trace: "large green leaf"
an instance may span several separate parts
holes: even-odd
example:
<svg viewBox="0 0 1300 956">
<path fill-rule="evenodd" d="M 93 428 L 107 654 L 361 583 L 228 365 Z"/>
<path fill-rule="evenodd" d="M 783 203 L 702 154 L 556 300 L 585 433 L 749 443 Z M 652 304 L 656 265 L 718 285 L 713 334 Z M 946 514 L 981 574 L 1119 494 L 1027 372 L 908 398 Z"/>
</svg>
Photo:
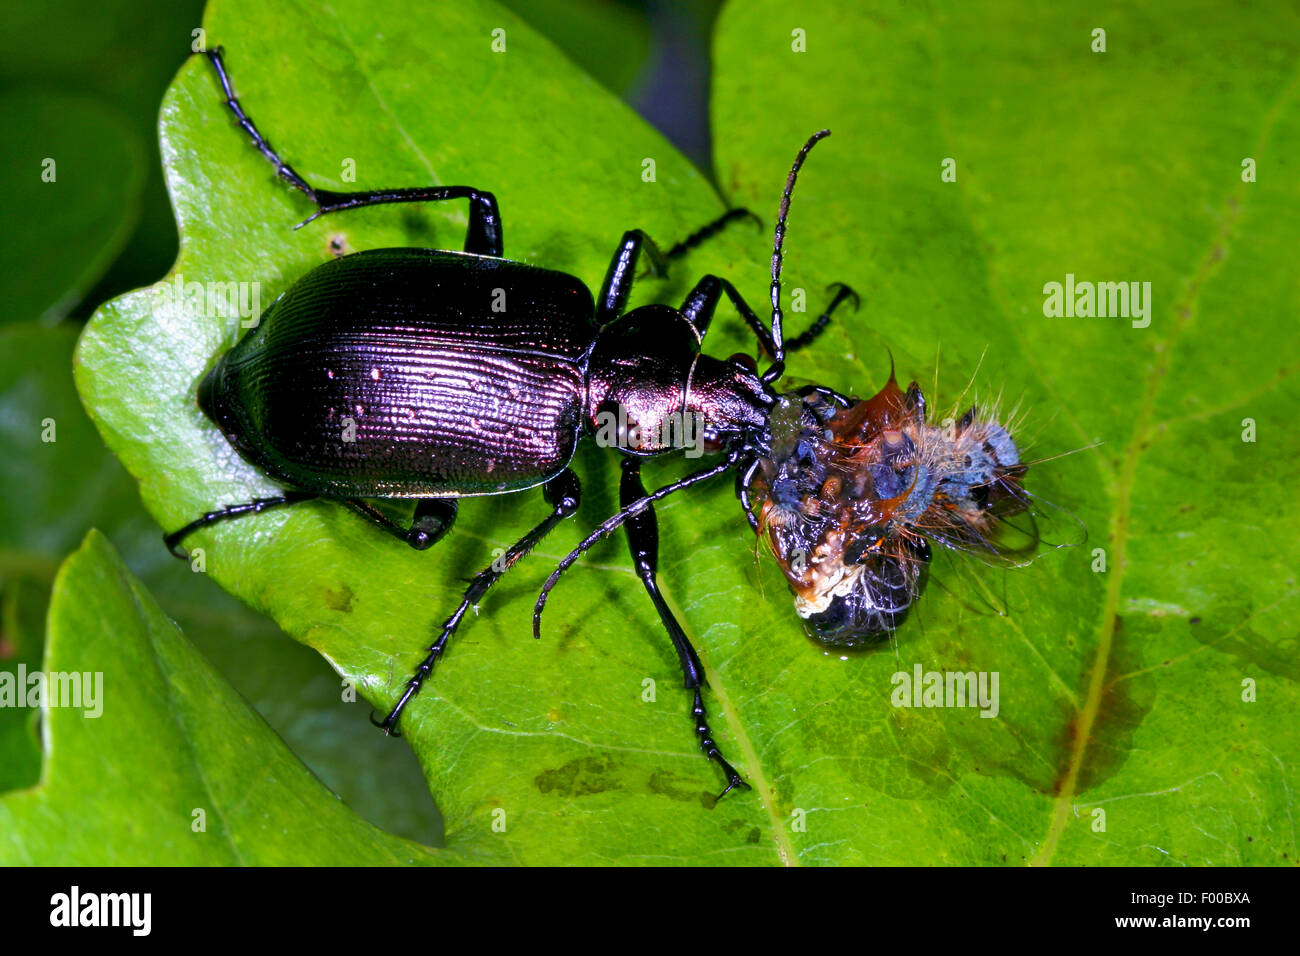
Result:
<svg viewBox="0 0 1300 956">
<path fill-rule="evenodd" d="M 507 0 L 506 6 L 555 43 L 585 71 L 617 94 L 627 92 L 642 69 L 649 45 L 648 24 L 641 12 L 630 5 L 594 0 Z"/>
<path fill-rule="evenodd" d="M 15 674 L 20 666 L 31 670 L 40 666 L 47 604 L 59 562 L 83 539 L 88 522 L 101 521 L 105 532 L 120 537 L 133 523 L 143 531 L 146 520 L 129 477 L 106 449 L 82 409 L 73 386 L 70 365 L 77 334 L 69 327 L 45 328 L 30 322 L 0 327 L 0 444 L 8 451 L 0 460 L 0 671 Z M 0 707 L 0 790 L 36 783 L 41 768 L 36 716 L 31 710 Z"/>
<path fill-rule="evenodd" d="M 453 858 L 386 834 L 361 820 L 315 779 L 179 633 L 101 535 L 93 531 L 62 568 L 54 587 L 44 668 L 50 685 L 76 686 L 76 694 L 44 709 L 46 762 L 39 785 L 0 797 L 0 862 L 6 864 L 70 865 L 211 864 L 323 865 L 449 862 Z"/>
<path fill-rule="evenodd" d="M 1289 818 L 1294 739 L 1272 731 L 1295 704 L 1291 658 L 1275 637 L 1291 619 L 1288 555 L 1224 534 L 1282 495 L 1287 356 L 1271 340 L 1296 292 L 1283 267 L 1294 189 L 1280 172 L 1247 187 L 1237 178 L 1242 154 L 1263 159 L 1296 137 L 1281 79 L 1295 53 L 1236 24 L 1242 57 L 1278 55 L 1247 91 L 1216 86 L 1224 67 L 1200 46 L 1192 15 L 1112 29 L 1109 60 L 1088 60 L 1089 24 L 1025 25 L 1008 14 L 897 11 L 872 20 L 836 5 L 739 4 L 723 17 L 715 51 L 717 176 L 729 199 L 770 215 L 794 150 L 814 128 L 835 127 L 800 178 L 787 249 L 787 289 L 806 288 L 813 309 L 826 282 L 846 280 L 866 294 L 864 308 L 791 363 L 791 374 L 866 394 L 884 382 L 891 348 L 903 375 L 939 376 L 938 404 L 952 403 L 988 347 L 976 388 L 1026 397 L 1039 456 L 1106 441 L 1102 448 L 1033 468 L 1030 488 L 1080 514 L 1093 540 L 1014 573 L 941 558 L 919 613 L 880 652 L 844 659 L 815 650 L 802 635 L 780 575 L 756 549 L 725 482 L 660 507 L 662 583 L 709 667 L 715 730 L 755 789 L 711 806 L 720 778 L 697 754 L 673 654 L 617 540 L 596 547 L 552 596 L 542 642 L 529 640 L 529 607 L 544 572 L 616 504 L 616 470 L 601 452 L 580 453 L 584 508 L 492 592 L 406 715 L 405 728 L 445 815 L 448 848 L 515 862 L 1271 862 L 1294 850 Z M 340 2 L 261 9 L 219 2 L 207 12 L 208 41 L 222 44 L 244 106 L 302 175 L 329 189 L 461 182 L 492 189 L 503 205 L 508 256 L 572 272 L 596 286 L 620 231 L 637 225 L 672 243 L 724 208 L 707 183 L 653 132 L 504 11 L 482 2 L 426 14 L 402 7 Z M 340 508 L 317 503 L 215 528 L 194 538 L 216 580 L 321 652 L 380 706 L 390 703 L 470 574 L 545 514 L 539 493 L 466 501 L 455 534 L 426 555 L 407 551 Z M 286 189 L 230 122 L 206 64 L 192 61 L 169 92 L 161 113 L 164 154 L 184 241 L 175 272 L 187 281 L 258 282 L 264 304 L 331 250 L 459 244 L 463 210 L 386 208 L 327 218 L 293 233 L 311 206 Z M 106 440 L 140 481 L 145 503 L 168 529 L 215 505 L 274 492 L 201 416 L 192 398 L 197 377 L 240 332 L 235 317 L 189 317 L 144 291 L 104 306 L 79 349 L 78 386 Z M 1160 291 L 1151 327 L 1043 318 L 1041 287 L 1069 272 L 1099 279 L 1150 279 Z M 636 296 L 676 302 L 699 273 L 727 274 L 755 304 L 764 301 L 766 240 L 741 224 Z M 891 675 L 914 666 L 999 672 L 1002 713 L 891 707 Z M 1157 121 L 1133 93 L 1142 82 L 1169 95 L 1160 159 L 1126 146 Z M 737 321 L 721 317 L 710 334 L 713 353 L 752 348 Z M 1190 123 L 1186 110 L 1209 95 L 1231 121 L 1209 132 Z M 1239 401 L 1272 427 L 1260 444 L 1241 445 Z M 1120 34 L 1189 38 L 1122 54 Z M 1061 97 L 1099 120 L 1058 119 Z M 1195 546 L 1197 525 L 1215 538 L 1212 562 Z M 1259 681 L 1258 703 L 1241 704 L 1242 677 Z M 958 182 L 940 182 L 940 161 L 957 157 Z M 1091 572 L 1094 546 L 1108 549 L 1110 571 Z M 1092 832 L 1094 803 L 1110 813 L 1107 832 Z M 791 51 L 792 29 L 806 29 L 808 52 Z M 1215 257 L 1248 237 L 1254 253 Z M 681 474 L 682 462 L 664 462 L 652 478 Z M 506 29 L 507 52 L 491 50 L 495 28 Z M 643 159 L 655 159 L 656 181 L 642 181 Z"/>
<path fill-rule="evenodd" d="M 440 825 L 416 762 L 407 750 L 389 746 L 359 717 L 365 703 L 346 704 L 337 674 L 312 650 L 290 640 L 268 621 L 165 552 L 156 522 L 141 507 L 134 482 L 104 445 L 81 407 L 72 380 L 73 329 L 25 323 L 0 328 L 0 443 L 10 452 L 0 459 L 0 672 L 40 667 L 47 605 L 59 562 L 80 543 L 88 524 L 100 529 L 186 634 L 322 780 L 360 814 L 387 829 L 428 842 L 439 839 Z M 0 707 L 0 791 L 36 783 L 41 766 L 36 714 L 29 709 Z"/>
<path fill-rule="evenodd" d="M 87 96 L 68 95 L 33 86 L 11 90 L 0 95 L 0 124 L 6 131 L 6 148 L 0 162 L 0 189 L 7 198 L 10 223 L 0 234 L 0 259 L 7 264 L 0 277 L 1 323 L 40 317 L 50 322 L 61 318 L 79 302 L 126 242 L 135 223 L 144 176 L 144 149 L 138 136 L 115 110 Z"/>
<path fill-rule="evenodd" d="M 941 346 L 939 402 L 951 401 L 984 356 L 976 390 L 1025 399 L 1037 458 L 1101 442 L 1100 448 L 1031 469 L 1030 489 L 1075 510 L 1089 526 L 1088 545 L 1005 576 L 1007 618 L 963 610 L 979 593 L 952 573 L 953 596 L 930 592 L 917 630 L 903 634 L 895 654 L 854 667 L 873 703 L 811 719 L 789 739 L 772 777 L 790 803 L 831 807 L 846 793 L 868 806 L 809 825 L 810 843 L 847 842 L 869 860 L 1102 863 L 1276 863 L 1295 858 L 1294 806 L 1296 677 L 1297 517 L 1288 486 L 1300 440 L 1288 421 L 1296 403 L 1296 339 L 1290 330 L 1300 291 L 1292 261 L 1300 234 L 1293 149 L 1299 144 L 1296 11 L 1280 3 L 1254 17 L 1225 16 L 1222 3 L 1191 3 L 1100 15 L 1020 4 L 886 5 L 851 29 L 853 4 L 802 4 L 796 14 L 770 2 L 730 5 L 717 33 L 714 124 L 718 176 L 738 203 L 762 203 L 789 163 L 789 146 L 822 125 L 835 133 L 814 153 L 797 199 L 790 246 L 821 282 L 845 277 L 867 293 L 870 335 L 842 323 L 797 370 L 856 388 L 879 379 L 888 345 L 900 369 L 927 381 Z M 1003 708 L 996 721 L 958 712 L 891 711 L 880 697 L 888 670 L 924 667 L 1000 671 Z M 1151 282 L 1154 307 L 1148 328 L 1122 318 L 1046 318 L 1043 285 L 1078 280 Z M 818 786 L 801 769 L 818 753 L 841 753 L 887 796 L 866 795 L 848 776 Z M 769 727 L 798 702 L 799 692 L 759 697 L 749 719 Z M 779 675 L 755 646 L 734 663 L 759 685 Z M 824 720 L 842 728 L 839 744 L 816 745 Z M 1243 182 L 1243 157 L 1258 161 L 1258 183 Z M 1243 418 L 1258 422 L 1259 441 L 1243 443 Z M 1094 28 L 1106 29 L 1107 52 L 1092 53 Z M 1000 591 L 1000 575 L 980 571 L 981 588 Z M 1243 702 L 1244 679 L 1258 682 L 1257 703 Z M 956 159 L 956 182 L 940 179 L 944 159 Z M 1095 574 L 1093 548 L 1105 549 L 1108 570 Z M 872 848 L 865 832 L 906 850 Z M 807 52 L 793 52 L 794 29 L 803 29 Z M 1095 808 L 1107 811 L 1106 831 L 1095 832 Z"/>
</svg>

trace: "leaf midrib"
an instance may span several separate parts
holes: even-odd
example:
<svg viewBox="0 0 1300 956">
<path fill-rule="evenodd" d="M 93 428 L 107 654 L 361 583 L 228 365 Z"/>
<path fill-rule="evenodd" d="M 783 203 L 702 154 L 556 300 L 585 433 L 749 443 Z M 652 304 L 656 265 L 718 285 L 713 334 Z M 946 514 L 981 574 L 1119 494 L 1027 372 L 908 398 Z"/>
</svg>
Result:
<svg viewBox="0 0 1300 956">
<path fill-rule="evenodd" d="M 1112 524 L 1115 546 L 1114 572 L 1110 575 L 1097 648 L 1084 707 L 1078 714 L 1078 731 L 1073 738 L 1069 766 L 1056 799 L 1048 830 L 1030 865 L 1045 865 L 1050 863 L 1068 820 L 1083 762 L 1100 707 L 1107 690 L 1105 679 L 1118 618 L 1119 602 L 1127 565 L 1127 545 L 1132 518 L 1131 494 L 1139 460 L 1154 430 L 1153 416 L 1156 396 L 1172 362 L 1174 344 L 1192 320 L 1200 291 L 1226 258 L 1227 241 L 1244 205 L 1245 181 L 1237 182 L 1222 206 L 1224 211 L 1208 249 L 1190 280 L 1185 297 L 1173 306 L 1170 332 L 1161 340 L 1147 377 L 1136 426 L 1127 448 L 1116 491 L 1116 507 Z M 1266 116 L 1252 155 L 1262 156 L 1284 104 L 1293 96 L 1300 76 L 1300 61 Z"/>
</svg>

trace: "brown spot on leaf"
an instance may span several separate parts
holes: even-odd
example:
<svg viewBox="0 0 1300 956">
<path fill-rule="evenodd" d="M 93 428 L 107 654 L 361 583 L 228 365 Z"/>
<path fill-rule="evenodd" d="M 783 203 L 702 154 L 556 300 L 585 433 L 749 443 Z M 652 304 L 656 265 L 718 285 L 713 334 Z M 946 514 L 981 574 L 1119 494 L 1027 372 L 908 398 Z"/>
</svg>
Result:
<svg viewBox="0 0 1300 956">
<path fill-rule="evenodd" d="M 337 590 L 326 588 L 323 592 L 323 599 L 326 606 L 332 610 L 344 613 L 350 613 L 352 609 L 355 595 L 352 589 L 348 585 L 344 584 Z"/>
<path fill-rule="evenodd" d="M 539 791 L 545 794 L 554 793 L 560 796 L 575 797 L 592 795 L 612 790 L 622 789 L 622 782 L 617 779 L 615 772 L 617 765 L 613 758 L 599 757 L 575 759 L 558 768 L 546 771 L 537 776 L 535 783 Z"/>
</svg>

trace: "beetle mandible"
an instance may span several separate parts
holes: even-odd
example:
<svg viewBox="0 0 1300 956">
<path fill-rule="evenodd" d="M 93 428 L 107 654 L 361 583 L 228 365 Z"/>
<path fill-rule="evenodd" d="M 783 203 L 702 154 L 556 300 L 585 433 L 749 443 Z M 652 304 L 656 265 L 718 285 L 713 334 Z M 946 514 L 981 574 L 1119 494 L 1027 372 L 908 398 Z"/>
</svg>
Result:
<svg viewBox="0 0 1300 956">
<path fill-rule="evenodd" d="M 701 693 L 706 679 L 699 657 L 659 591 L 656 575 L 658 535 L 653 502 L 736 469 L 738 494 L 752 528 L 759 530 L 749 489 L 770 449 L 769 427 L 786 354 L 815 340 L 839 305 L 858 296 L 840 283 L 826 309 L 804 334 L 786 343 L 780 297 L 783 242 L 794 183 L 809 150 L 830 131 L 815 133 L 799 151 L 782 194 L 772 251 L 770 326 L 761 320 L 728 280 L 709 274 L 699 280 L 679 309 L 655 303 L 624 312 L 639 260 L 643 253 L 656 271 L 749 212 L 735 208 L 662 254 L 639 228 L 624 232 L 596 298 L 576 277 L 504 258 L 502 221 L 492 193 L 468 186 L 438 186 L 339 193 L 313 187 L 280 157 L 242 109 L 218 48 L 206 52 L 231 113 L 283 180 L 312 200 L 317 209 L 299 227 L 327 213 L 389 203 L 468 200 L 469 222 L 463 251 L 405 248 L 378 249 L 337 257 L 302 276 L 266 309 L 259 322 L 200 380 L 197 403 L 243 457 L 286 488 L 283 494 L 212 510 L 164 539 L 174 554 L 187 535 L 214 523 L 312 499 L 334 500 L 418 551 L 428 549 L 453 527 L 460 497 L 513 493 L 540 485 L 552 512 L 472 581 L 388 715 L 376 725 L 397 736 L 399 720 L 470 608 L 556 525 L 579 510 L 580 483 L 569 465 L 580 439 L 615 411 L 636 425 L 637 440 L 621 446 L 620 508 L 563 561 L 545 587 L 595 541 L 624 525 L 635 569 L 674 646 L 691 700 L 690 714 L 701 748 L 726 776 L 726 792 L 749 786 L 718 750 Z M 704 450 L 722 459 L 648 494 L 640 476 L 640 459 L 668 452 L 673 422 L 702 428 Z M 701 353 L 701 343 L 724 296 L 746 322 L 770 363 L 764 372 L 745 354 L 722 360 Z M 416 499 L 412 523 L 404 528 L 369 502 L 374 499 Z M 846 397 L 816 385 L 804 391 L 846 408 Z M 510 310 L 494 313 L 488 304 L 504 289 Z M 355 430 L 348 441 L 341 437 L 346 416 Z M 545 590 L 533 615 L 536 634 Z"/>
</svg>

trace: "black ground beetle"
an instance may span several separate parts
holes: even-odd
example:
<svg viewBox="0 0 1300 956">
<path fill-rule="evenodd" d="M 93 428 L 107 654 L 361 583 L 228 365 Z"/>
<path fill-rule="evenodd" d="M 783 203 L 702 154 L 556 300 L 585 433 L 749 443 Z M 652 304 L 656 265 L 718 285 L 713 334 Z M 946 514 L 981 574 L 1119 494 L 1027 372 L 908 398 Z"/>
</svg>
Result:
<svg viewBox="0 0 1300 956">
<path fill-rule="evenodd" d="M 661 255 L 641 229 L 625 232 L 596 297 L 574 276 L 504 259 L 501 218 L 493 194 L 470 186 L 442 186 L 341 193 L 314 188 L 283 161 L 245 113 L 235 95 L 218 49 L 206 51 L 234 117 L 284 180 L 310 198 L 317 209 L 302 225 L 326 213 L 378 204 L 467 199 L 470 216 L 464 252 L 401 247 L 345 255 L 313 269 L 275 300 L 252 330 L 205 375 L 198 387 L 198 404 L 243 457 L 287 488 L 283 494 L 212 511 L 164 538 L 172 553 L 191 532 L 221 521 L 315 498 L 335 500 L 419 551 L 429 548 L 450 530 L 461 496 L 505 494 L 541 485 L 552 513 L 474 579 L 381 726 L 390 735 L 471 606 L 476 606 L 494 583 L 579 505 L 579 481 L 569 466 L 579 441 L 614 413 L 635 426 L 635 439 L 622 442 L 621 508 L 568 555 L 547 582 L 533 615 L 536 634 L 547 593 L 562 571 L 597 540 L 625 524 L 636 570 L 676 650 L 692 700 L 691 714 L 702 749 L 726 774 L 728 790 L 749 787 L 720 753 L 706 719 L 701 661 L 659 591 L 656 579 L 658 540 L 653 502 L 736 468 L 737 492 L 753 529 L 759 530 L 748 490 L 769 447 L 769 424 L 787 352 L 811 343 L 843 301 L 858 297 L 840 284 L 826 310 L 804 334 L 785 344 L 780 301 L 782 250 L 791 195 L 805 156 L 829 131 L 816 132 L 800 150 L 785 185 L 776 226 L 771 269 L 772 324 L 767 328 L 727 279 L 706 274 L 677 309 L 658 303 L 623 312 L 643 252 L 656 270 L 749 212 L 734 209 Z M 673 424 L 700 427 L 705 452 L 722 454 L 722 460 L 648 494 L 640 476 L 640 458 L 669 452 Z M 752 329 L 771 364 L 760 375 L 748 355 L 720 360 L 701 353 L 701 342 L 724 295 Z M 416 499 L 410 527 L 398 524 L 365 499 Z M 829 389 L 812 387 L 827 400 L 846 406 L 849 400 Z M 509 311 L 493 311 L 490 304 L 504 293 Z"/>
</svg>

